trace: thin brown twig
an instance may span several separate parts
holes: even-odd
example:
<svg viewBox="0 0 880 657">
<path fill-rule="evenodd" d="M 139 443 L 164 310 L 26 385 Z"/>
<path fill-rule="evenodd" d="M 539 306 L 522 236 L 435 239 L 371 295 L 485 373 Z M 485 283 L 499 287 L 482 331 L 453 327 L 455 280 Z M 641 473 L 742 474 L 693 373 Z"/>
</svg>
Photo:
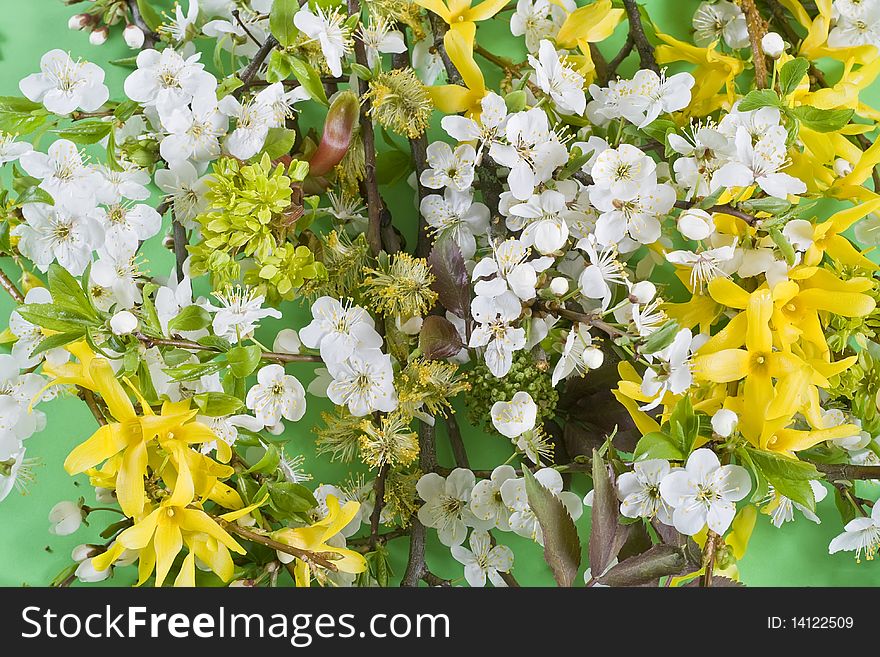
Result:
<svg viewBox="0 0 880 657">
<path fill-rule="evenodd" d="M 386 481 L 390 468 L 389 463 L 384 463 L 380 468 L 374 483 L 374 494 L 375 498 L 373 511 L 370 517 L 370 546 L 371 550 L 375 550 L 378 544 L 379 530 L 382 510 L 384 506 L 385 486 Z"/>
<path fill-rule="evenodd" d="M 447 427 L 447 431 L 455 463 L 459 468 L 470 468 L 468 456 L 459 425 L 453 413 L 449 412 L 444 418 Z"/>
<path fill-rule="evenodd" d="M 721 213 L 730 215 L 741 219 L 750 225 L 754 226 L 759 221 L 757 217 L 753 215 L 738 209 L 728 204 L 719 204 L 707 208 L 706 211 L 710 213 Z M 674 207 L 681 209 L 690 209 L 696 206 L 696 202 L 692 201 L 676 201 Z"/>
<path fill-rule="evenodd" d="M 238 97 L 247 88 L 255 77 L 259 69 L 274 48 L 279 45 L 277 40 L 274 36 L 270 35 L 258 50 L 253 59 L 243 72 L 240 78 L 243 84 L 232 94 Z"/>
<path fill-rule="evenodd" d="M 18 304 L 24 303 L 24 296 L 22 293 L 8 276 L 0 269 L 0 285 Z"/>
<path fill-rule="evenodd" d="M 623 46 L 616 56 L 609 62 L 606 71 L 606 75 L 605 82 L 607 83 L 611 78 L 617 74 L 617 70 L 622 63 L 631 53 L 635 45 L 635 43 L 631 35 L 629 33 Z"/>
<path fill-rule="evenodd" d="M 200 344 L 196 342 L 188 340 L 173 338 L 155 338 L 139 332 L 134 334 L 137 339 L 142 342 L 148 347 L 159 346 L 163 346 L 188 350 L 203 351 L 208 351 L 218 353 L 223 353 L 220 349 Z M 293 354 L 277 352 L 261 352 L 261 358 L 265 360 L 275 361 L 280 363 L 297 362 L 323 362 L 323 359 L 318 355 L 306 354 Z"/>
<path fill-rule="evenodd" d="M 235 523 L 213 515 L 208 514 L 211 518 L 227 531 L 237 535 L 246 540 L 264 545 L 277 551 L 285 553 L 307 562 L 313 563 L 336 573 L 338 569 L 334 563 L 319 553 L 300 549 L 275 540 L 269 537 L 249 530 Z"/>
<path fill-rule="evenodd" d="M 768 82 L 767 62 L 763 52 L 761 42 L 767 30 L 766 25 L 755 4 L 754 0 L 736 0 L 745 15 L 748 33 L 752 54 L 756 88 L 761 89 L 767 88 Z"/>
<path fill-rule="evenodd" d="M 706 587 L 711 587 L 713 578 L 717 547 L 720 537 L 716 532 L 709 530 L 707 536 L 703 552 L 704 572 L 701 579 L 701 586 Z"/>
<path fill-rule="evenodd" d="M 649 43 L 642 24 L 638 6 L 635 0 L 623 0 L 623 4 L 626 11 L 629 23 L 629 35 L 632 39 L 640 59 L 641 68 L 646 69 L 650 69 L 657 73 L 661 72 L 654 56 L 654 50 L 650 43 Z"/>
</svg>

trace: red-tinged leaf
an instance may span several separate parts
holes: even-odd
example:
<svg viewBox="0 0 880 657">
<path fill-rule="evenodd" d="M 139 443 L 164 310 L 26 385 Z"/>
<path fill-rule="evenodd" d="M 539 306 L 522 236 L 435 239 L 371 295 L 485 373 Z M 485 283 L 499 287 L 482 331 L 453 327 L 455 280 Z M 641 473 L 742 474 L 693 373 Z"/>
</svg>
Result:
<svg viewBox="0 0 880 657">
<path fill-rule="evenodd" d="M 453 324 L 443 317 L 435 315 L 429 315 L 424 320 L 419 336 L 419 347 L 426 358 L 437 360 L 449 358 L 458 354 L 464 345 L 457 330 Z"/>
<path fill-rule="evenodd" d="M 593 450 L 592 459 L 592 469 L 594 492 L 591 519 L 591 532 L 589 550 L 590 567 L 594 577 L 602 576 L 616 557 L 626 541 L 628 529 L 619 523 L 619 504 L 615 491 L 615 486 L 611 470 L 607 466 L 597 450 Z"/>
<path fill-rule="evenodd" d="M 464 319 L 469 316 L 469 311 L 471 295 L 470 281 L 460 249 L 455 242 L 449 239 L 442 239 L 435 243 L 427 259 L 435 279 L 432 288 L 439 294 L 439 302 L 448 310 L 459 317 Z"/>
<path fill-rule="evenodd" d="M 528 470 L 523 470 L 529 504 L 541 526 L 544 542 L 544 558 L 550 566 L 558 586 L 570 587 L 576 576 L 581 562 L 581 546 L 576 527 L 563 502 L 536 479 Z"/>
<path fill-rule="evenodd" d="M 609 569 L 607 573 L 598 578 L 598 583 L 614 587 L 623 587 L 642 586 L 648 584 L 656 584 L 660 577 L 682 574 L 687 569 L 687 562 L 682 550 L 669 545 L 658 544 L 642 553 L 628 558 Z"/>
</svg>

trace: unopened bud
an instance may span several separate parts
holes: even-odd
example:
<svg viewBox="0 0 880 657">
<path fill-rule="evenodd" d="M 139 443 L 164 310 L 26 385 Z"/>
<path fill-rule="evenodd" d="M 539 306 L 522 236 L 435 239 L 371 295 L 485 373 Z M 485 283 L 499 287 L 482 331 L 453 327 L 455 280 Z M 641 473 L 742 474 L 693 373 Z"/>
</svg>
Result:
<svg viewBox="0 0 880 657">
<path fill-rule="evenodd" d="M 82 13 L 71 16 L 68 22 L 68 28 L 72 30 L 77 31 L 84 29 L 92 24 L 94 19 L 91 15 L 85 13 Z"/>
<path fill-rule="evenodd" d="M 331 105 L 326 118 L 320 143 L 309 162 L 311 176 L 321 176 L 329 172 L 343 159 L 349 148 L 356 123 L 359 117 L 360 107 L 358 98 L 353 92 L 342 92 L 336 96 Z"/>
<path fill-rule="evenodd" d="M 777 59 L 784 53 L 786 46 L 781 36 L 775 32 L 769 32 L 761 39 L 761 48 L 764 54 L 773 59 Z"/>
<path fill-rule="evenodd" d="M 145 36 L 143 30 L 136 25 L 130 24 L 123 29 L 123 37 L 126 44 L 133 49 L 138 49 L 142 48 L 145 41 Z"/>
<path fill-rule="evenodd" d="M 92 45 L 97 46 L 103 45 L 108 40 L 109 34 L 109 29 L 105 26 L 101 26 L 90 33 L 89 37 L 89 41 Z"/>
<path fill-rule="evenodd" d="M 850 174 L 853 170 L 853 166 L 850 162 L 843 158 L 838 158 L 834 161 L 833 168 L 834 172 L 837 177 L 844 177 Z"/>
<path fill-rule="evenodd" d="M 569 283 L 567 279 L 563 277 L 556 277 L 551 280 L 549 288 L 556 296 L 561 296 L 567 293 L 569 289 Z"/>
</svg>

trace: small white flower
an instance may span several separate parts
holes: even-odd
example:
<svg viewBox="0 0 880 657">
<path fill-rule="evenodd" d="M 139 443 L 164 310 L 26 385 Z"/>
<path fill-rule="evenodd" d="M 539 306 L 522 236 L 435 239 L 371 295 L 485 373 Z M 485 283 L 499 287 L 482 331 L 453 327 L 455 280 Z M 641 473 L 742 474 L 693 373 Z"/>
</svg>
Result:
<svg viewBox="0 0 880 657">
<path fill-rule="evenodd" d="M 762 508 L 762 512 L 770 516 L 772 524 L 778 528 L 783 524 L 794 520 L 794 509 L 799 510 L 808 519 L 817 524 L 821 524 L 821 520 L 814 512 L 809 509 L 774 490 L 772 486 L 769 486 L 769 503 Z M 821 483 L 815 480 L 810 480 L 809 484 L 812 490 L 815 502 L 819 504 L 827 495 L 828 491 Z"/>
<path fill-rule="evenodd" d="M 470 190 L 474 177 L 474 167 L 476 156 L 474 148 L 469 144 L 461 144 L 453 151 L 449 144 L 438 141 L 430 144 L 427 149 L 426 154 L 428 167 L 420 174 L 420 181 L 423 186 L 433 189 L 448 187 L 461 192 Z"/>
<path fill-rule="evenodd" d="M 533 194 L 536 186 L 550 179 L 555 169 L 565 164 L 568 160 L 568 150 L 559 140 L 555 132 L 551 131 L 547 115 L 542 108 L 535 108 L 511 115 L 505 125 L 504 135 L 507 143 L 495 142 L 490 146 L 490 156 L 500 165 L 510 168 L 508 183 L 512 194 L 518 200 L 525 201 Z"/>
<path fill-rule="evenodd" d="M 89 212 L 94 208 L 96 191 L 104 180 L 95 168 L 87 165 L 76 145 L 69 140 L 60 139 L 50 144 L 46 154 L 35 151 L 30 151 L 21 155 L 19 159 L 21 166 L 28 174 L 41 180 L 40 187 L 50 194 L 57 205 L 61 204 L 74 211 Z"/>
<path fill-rule="evenodd" d="M 104 71 L 98 66 L 92 63 L 72 60 L 67 53 L 59 49 L 53 49 L 42 56 L 40 63 L 41 72 L 29 75 L 19 82 L 19 88 L 29 100 L 43 103 L 47 110 L 56 114 L 65 115 L 79 108 L 89 112 L 98 110 L 109 98 L 109 90 L 104 83 Z"/>
<path fill-rule="evenodd" d="M 403 53 L 407 50 L 403 34 L 398 30 L 393 29 L 385 17 L 380 16 L 378 21 L 371 17 L 370 23 L 366 26 L 362 25 L 358 31 L 358 36 L 364 44 L 367 56 L 367 67 L 373 69 L 383 53 Z"/>
<path fill-rule="evenodd" d="M 489 224 L 489 208 L 482 203 L 473 201 L 473 194 L 471 190 L 461 192 L 447 186 L 443 196 L 436 194 L 426 195 L 420 203 L 420 212 L 428 224 L 436 232 L 438 239 L 451 239 L 459 248 L 465 260 L 472 258 L 476 250 L 476 235 L 486 234 Z"/>
<path fill-rule="evenodd" d="M 137 329 L 138 325 L 137 317 L 127 310 L 123 310 L 113 315 L 110 320 L 110 325 L 111 329 L 115 335 L 123 336 L 131 334 Z"/>
<path fill-rule="evenodd" d="M 652 123 L 661 113 L 670 113 L 686 108 L 691 100 L 691 89 L 695 83 L 694 77 L 688 72 L 679 73 L 667 78 L 664 71 L 658 74 L 648 68 L 637 71 L 631 82 L 631 94 L 620 107 L 621 115 L 641 129 Z"/>
<path fill-rule="evenodd" d="M 505 481 L 516 478 L 516 472 L 511 465 L 502 465 L 495 467 L 489 478 L 477 482 L 473 489 L 470 499 L 470 509 L 477 518 L 481 520 L 491 522 L 493 526 L 502 531 L 510 531 L 509 519 L 511 511 L 504 502 L 501 496 L 501 487 Z"/>
<path fill-rule="evenodd" d="M 546 39 L 554 37 L 558 28 L 549 17 L 550 7 L 550 0 L 518 0 L 515 11 L 510 20 L 510 29 L 513 36 L 525 36 L 525 42 L 528 51 L 533 53 L 539 50 L 539 45 Z"/>
<path fill-rule="evenodd" d="M 537 406 L 529 393 L 522 391 L 518 391 L 509 402 L 499 401 L 494 403 L 490 412 L 492 423 L 496 430 L 503 435 L 512 439 L 535 427 L 537 415 Z"/>
<path fill-rule="evenodd" d="M 85 516 L 82 506 L 78 503 L 71 501 L 61 501 L 51 508 L 48 518 L 51 525 L 49 531 L 52 534 L 60 536 L 66 536 L 71 534 L 78 530 L 82 524 Z"/>
<path fill-rule="evenodd" d="M 161 229 L 162 219 L 158 212 L 149 205 L 141 204 L 130 206 L 119 204 L 115 204 L 105 208 L 97 208 L 95 217 L 104 227 L 104 245 L 107 250 L 136 252 L 140 243 L 157 235 Z"/>
<path fill-rule="evenodd" d="M 208 190 L 207 182 L 209 175 L 200 177 L 194 165 L 187 161 L 177 163 L 173 168 L 165 169 L 160 169 L 155 172 L 155 183 L 166 195 L 166 199 L 172 203 L 175 217 L 183 225 L 188 228 L 194 228 L 194 218 L 208 207 L 205 195 Z"/>
<path fill-rule="evenodd" d="M 589 263 L 581 273 L 578 279 L 578 284 L 581 294 L 588 299 L 600 300 L 602 310 L 606 309 L 610 304 L 612 297 L 612 285 L 621 285 L 627 282 L 623 269 L 623 265 L 618 259 L 618 250 L 612 245 L 603 248 L 595 235 L 589 235 L 577 242 L 577 248 L 585 252 Z"/>
<path fill-rule="evenodd" d="M 751 482 L 747 469 L 737 465 L 721 465 L 716 455 L 709 449 L 702 448 L 694 451 L 689 457 L 684 470 L 672 472 L 662 479 L 660 490 L 663 500 L 673 508 L 673 523 L 676 529 L 685 535 L 692 536 L 708 525 L 709 529 L 721 535 L 728 529 L 736 513 L 735 503 L 747 496 L 751 487 Z"/>
<path fill-rule="evenodd" d="M 471 304 L 472 316 L 478 324 L 471 333 L 468 347 L 485 347 L 484 358 L 487 366 L 493 375 L 500 378 L 508 373 L 512 365 L 513 353 L 526 347 L 525 329 L 510 326 L 510 322 L 519 318 L 522 309 L 519 300 L 512 292 L 507 291 L 493 298 L 478 295 Z"/>
<path fill-rule="evenodd" d="M 704 250 L 699 253 L 682 250 L 673 251 L 666 254 L 666 258 L 669 262 L 686 267 L 691 268 L 690 283 L 692 288 L 699 292 L 710 281 L 720 276 L 728 276 L 724 269 L 725 264 L 732 261 L 736 253 L 735 244 Z"/>
<path fill-rule="evenodd" d="M 647 368 L 640 388 L 645 395 L 651 397 L 652 401 L 640 408 L 644 410 L 651 410 L 660 404 L 667 390 L 673 394 L 680 394 L 689 388 L 693 380 L 690 363 L 690 351 L 693 338 L 690 329 L 683 329 L 678 332 L 670 345 L 653 355 L 662 362 L 662 368 L 659 373 L 655 368 Z"/>
<path fill-rule="evenodd" d="M 0 131 L 0 165 L 17 160 L 23 155 L 33 150 L 31 144 L 24 142 L 15 142 L 15 135 Z"/>
<path fill-rule="evenodd" d="M 617 490 L 618 496 L 621 501 L 620 511 L 623 516 L 630 518 L 656 518 L 661 522 L 668 525 L 672 525 L 673 510 L 661 495 L 660 488 L 661 482 L 672 470 L 668 462 L 662 459 L 651 459 L 633 463 L 633 472 L 626 472 L 620 475 L 617 480 Z"/>
<path fill-rule="evenodd" d="M 322 357 L 326 363 L 344 361 L 356 350 L 378 349 L 382 344 L 382 339 L 375 329 L 374 321 L 367 311 L 358 306 L 353 306 L 350 302 L 345 304 L 331 297 L 325 296 L 314 301 L 311 309 L 313 320 L 298 333 L 304 346 L 313 349 L 319 349 Z"/>
<path fill-rule="evenodd" d="M 579 73 L 561 61 L 551 41 L 542 39 L 539 46 L 539 52 L 538 59 L 528 54 L 528 61 L 534 70 L 536 82 L 539 88 L 550 96 L 560 111 L 566 114 L 583 115 L 586 105 L 586 99 L 583 88 L 585 80 Z"/>
<path fill-rule="evenodd" d="M 801 194 L 807 191 L 806 185 L 803 181 L 779 170 L 788 166 L 787 148 L 785 142 L 787 134 L 784 127 L 777 125 L 768 128 L 766 133 L 755 142 L 750 131 L 745 127 L 737 128 L 734 140 L 736 151 L 735 160 L 724 165 L 713 175 L 712 184 L 727 187 L 744 187 L 756 183 L 770 196 L 785 199 L 790 194 Z"/>
<path fill-rule="evenodd" d="M 854 551 L 856 555 L 856 560 L 860 561 L 863 553 L 868 561 L 873 560 L 880 545 L 880 504 L 875 504 L 869 517 L 859 517 L 852 520 L 844 526 L 844 532 L 831 540 L 828 553 L 833 554 L 840 551 Z"/>
<path fill-rule="evenodd" d="M 124 83 L 124 90 L 127 97 L 148 107 L 156 107 L 160 117 L 175 109 L 180 108 L 188 104 L 197 93 L 214 93 L 217 85 L 217 80 L 213 75 L 204 70 L 204 65 L 199 63 L 200 54 L 196 53 L 186 58 L 172 48 L 165 48 L 162 52 L 152 49 L 144 49 L 137 55 L 136 62 L 138 68 L 127 77 Z"/>
<path fill-rule="evenodd" d="M 460 545 L 465 539 L 468 527 L 487 529 L 492 526 L 492 522 L 479 520 L 471 511 L 469 507 L 470 496 L 475 484 L 475 476 L 469 469 L 457 468 L 445 478 L 436 473 L 429 473 L 422 476 L 416 484 L 416 490 L 424 503 L 418 511 L 418 518 L 423 525 L 437 530 L 439 539 L 442 544 L 448 546 Z"/>
<path fill-rule="evenodd" d="M 564 296 L 569 290 L 569 282 L 567 278 L 559 276 L 557 276 L 550 281 L 549 288 L 552 293 L 557 296 Z"/>
<path fill-rule="evenodd" d="M 374 411 L 391 412 L 397 408 L 398 400 L 393 384 L 393 370 L 390 356 L 384 354 L 378 349 L 362 349 L 351 354 L 345 361 L 339 362 L 331 361 L 327 362 L 327 368 L 333 379 L 327 389 L 327 397 L 337 405 L 347 405 L 349 411 L 353 416 L 362 417 Z"/>
<path fill-rule="evenodd" d="M 120 309 L 130 309 L 142 301 L 142 294 L 138 282 L 141 275 L 137 264 L 135 251 L 122 248 L 118 250 L 111 248 L 102 248 L 100 257 L 93 265 L 90 275 L 93 295 L 96 287 L 106 294 L 104 302 L 96 304 L 107 310 L 114 302 Z"/>
<path fill-rule="evenodd" d="M 281 318 L 281 314 L 278 310 L 270 308 L 263 308 L 264 296 L 255 294 L 253 290 L 247 290 L 240 288 L 232 288 L 224 293 L 215 292 L 214 296 L 220 301 L 219 307 L 206 302 L 205 308 L 214 314 L 212 325 L 215 335 L 225 338 L 234 344 L 251 335 L 256 328 L 259 321 L 266 317 Z"/>
<path fill-rule="evenodd" d="M 214 91 L 197 92 L 189 106 L 178 107 L 170 110 L 162 117 L 162 125 L 167 134 L 160 141 L 160 153 L 172 168 L 179 162 L 189 159 L 199 162 L 209 162 L 220 156 L 220 139 L 226 132 L 228 125 L 228 116 L 219 108 Z"/>
<path fill-rule="evenodd" d="M 257 384 L 250 388 L 246 397 L 247 407 L 254 412 L 255 417 L 266 426 L 275 425 L 283 418 L 292 421 L 297 421 L 301 419 L 306 411 L 305 392 L 302 385 L 294 376 L 286 374 L 283 367 L 278 364 L 271 364 L 261 368 L 257 374 Z"/>
<path fill-rule="evenodd" d="M 297 333 L 294 329 L 286 328 L 278 332 L 273 343 L 273 351 L 280 353 L 295 354 L 299 354 L 302 344 Z"/>
<path fill-rule="evenodd" d="M 749 38 L 745 15 L 737 5 L 727 0 L 722 0 L 718 3 L 702 2 L 695 13 L 692 22 L 695 31 L 694 38 L 696 44 L 702 47 L 706 47 L 723 38 L 724 42 L 733 50 L 749 46 Z"/>
<path fill-rule="evenodd" d="M 559 251 L 565 246 L 569 236 L 569 226 L 562 214 L 567 210 L 564 194 L 554 190 L 546 190 L 538 194 L 533 195 L 525 202 L 516 204 L 510 207 L 506 223 L 508 228 L 514 231 L 521 230 L 520 240 L 524 246 L 534 246 L 539 253 L 546 255 Z"/>
<path fill-rule="evenodd" d="M 592 344 L 592 337 L 589 331 L 589 327 L 583 324 L 577 324 L 569 333 L 558 362 L 554 368 L 551 380 L 553 387 L 560 381 L 574 374 L 582 377 L 587 371 L 600 367 L 604 360 L 603 352 Z"/>
<path fill-rule="evenodd" d="M 294 25 L 311 39 L 318 41 L 330 72 L 335 77 L 340 77 L 342 73 L 342 60 L 351 51 L 351 40 L 350 35 L 345 25 L 345 17 L 336 10 L 326 12 L 320 7 L 316 7 L 316 14 L 312 13 L 308 6 L 304 6 L 294 17 Z"/>
<path fill-rule="evenodd" d="M 487 579 L 496 587 L 503 587 L 507 586 L 499 572 L 508 572 L 513 566 L 514 556 L 512 551 L 506 546 L 500 545 L 492 546 L 489 534 L 486 530 L 473 530 L 469 542 L 471 550 L 455 544 L 451 548 L 452 557 L 464 565 L 464 576 L 469 585 L 473 587 L 484 587 Z"/>
<path fill-rule="evenodd" d="M 591 169 L 591 173 L 596 190 L 608 193 L 617 200 L 624 201 L 635 198 L 644 185 L 653 185 L 656 181 L 656 162 L 636 147 L 629 144 L 622 144 L 616 149 L 610 148 L 599 153 Z"/>
<path fill-rule="evenodd" d="M 101 243 L 103 232 L 100 226 L 91 214 L 74 213 L 59 205 L 53 206 L 41 203 L 30 203 L 23 206 L 22 212 L 26 221 L 13 229 L 12 234 L 20 237 L 18 248 L 41 272 L 46 272 L 52 262 L 57 262 L 74 276 L 80 276 L 92 259 L 92 253 Z"/>
</svg>

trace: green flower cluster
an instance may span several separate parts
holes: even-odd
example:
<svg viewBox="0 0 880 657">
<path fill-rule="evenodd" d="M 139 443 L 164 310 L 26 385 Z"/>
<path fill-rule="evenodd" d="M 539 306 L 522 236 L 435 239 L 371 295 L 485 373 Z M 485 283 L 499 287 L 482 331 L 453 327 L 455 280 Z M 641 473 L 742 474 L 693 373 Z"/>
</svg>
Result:
<svg viewBox="0 0 880 657">
<path fill-rule="evenodd" d="M 195 218 L 201 229 L 202 241 L 188 248 L 192 254 L 192 275 L 210 273 L 215 290 L 243 281 L 255 288 L 272 304 L 291 299 L 305 281 L 326 276 L 326 271 L 321 263 L 317 263 L 308 247 L 288 241 L 302 212 L 302 205 L 293 202 L 293 185 L 303 180 L 309 168 L 305 162 L 293 161 L 286 170 L 283 164 L 273 165 L 267 154 L 258 163 L 246 164 L 232 158 L 224 158 L 215 163 L 206 196 L 211 209 Z"/>
<path fill-rule="evenodd" d="M 834 314 L 830 315 L 827 333 L 827 344 L 834 353 L 844 353 L 855 344 L 860 348 L 864 348 L 869 340 L 880 341 L 880 286 L 875 279 L 872 288 L 864 292 L 875 300 L 877 307 L 868 315 L 860 317 L 846 317 Z M 872 272 L 856 267 L 845 266 L 835 263 L 835 272 L 842 280 L 849 280 L 853 278 L 872 278 Z"/>
<path fill-rule="evenodd" d="M 880 362 L 872 355 L 867 347 L 859 351 L 857 362 L 839 374 L 829 379 L 832 387 L 828 389 L 829 397 L 843 401 L 848 401 L 853 415 L 861 420 L 863 429 L 875 436 L 880 430 L 880 414 L 877 407 L 877 396 L 880 391 Z"/>
<path fill-rule="evenodd" d="M 554 416 L 559 395 L 552 385 L 550 373 L 539 366 L 527 351 L 519 351 L 514 354 L 511 370 L 505 377 L 497 378 L 491 373 L 483 362 L 478 363 L 467 375 L 467 380 L 471 385 L 471 392 L 464 397 L 468 410 L 468 419 L 475 426 L 481 426 L 487 430 L 494 431 L 491 421 L 491 408 L 496 401 L 510 401 L 517 391 L 527 391 L 538 406 L 536 423 L 540 425 Z"/>
</svg>

